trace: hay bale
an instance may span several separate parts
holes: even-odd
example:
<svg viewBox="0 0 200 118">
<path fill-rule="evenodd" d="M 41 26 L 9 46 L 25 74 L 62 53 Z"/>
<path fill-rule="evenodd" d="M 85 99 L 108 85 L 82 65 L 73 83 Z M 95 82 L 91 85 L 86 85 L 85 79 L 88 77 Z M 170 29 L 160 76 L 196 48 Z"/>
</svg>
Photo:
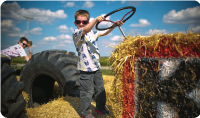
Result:
<svg viewBox="0 0 200 118">
<path fill-rule="evenodd" d="M 61 97 L 56 100 L 51 101 L 46 104 L 44 104 L 40 106 L 33 108 L 27 108 L 26 111 L 27 109 L 27 114 L 29 118 L 39 118 L 50 117 L 48 118 L 53 117 L 57 118 L 66 117 L 75 118 L 79 118 L 79 116 L 76 110 L 74 109 L 78 109 L 79 105 L 79 100 L 76 100 L 79 98 L 71 98 L 67 96 L 65 97 Z"/>
<path fill-rule="evenodd" d="M 66 96 L 65 97 L 61 96 L 56 99 L 49 102 L 47 104 L 37 105 L 37 107 L 33 108 L 26 108 L 27 112 L 27 116 L 30 118 L 41 118 L 48 117 L 53 118 L 51 117 L 60 118 L 80 118 L 81 115 L 80 110 L 80 100 L 78 97 L 74 97 Z M 111 100 L 109 99 L 115 98 L 112 91 L 111 86 L 113 82 L 114 78 L 114 76 L 104 76 L 103 74 L 104 81 L 104 85 L 106 90 L 107 100 L 107 107 L 110 112 L 110 115 L 100 116 L 102 115 L 98 114 L 94 111 L 96 104 L 94 101 L 92 101 L 91 106 L 91 113 L 97 118 L 109 118 L 118 117 L 118 112 L 113 111 L 113 100 Z M 26 101 L 27 101 L 28 96 L 24 91 L 24 94 L 23 94 Z M 54 88 L 59 91 L 57 84 L 55 82 Z M 36 102 L 35 104 L 37 104 Z"/>
<path fill-rule="evenodd" d="M 115 47 L 109 59 L 113 63 L 111 66 L 116 74 L 120 73 L 120 76 L 123 72 L 123 66 L 125 62 L 130 61 L 131 65 L 132 72 L 134 72 L 134 63 L 135 59 L 139 59 L 141 57 L 148 57 L 146 58 L 155 57 L 166 57 L 164 58 L 171 57 L 178 57 L 176 58 L 185 57 L 193 57 L 195 58 L 200 57 L 200 34 L 190 32 L 186 33 L 178 32 L 179 33 L 169 34 L 162 34 L 160 33 L 158 34 L 145 37 L 143 36 L 127 36 L 124 41 L 119 44 L 119 45 Z"/>
<path fill-rule="evenodd" d="M 116 93 L 122 97 L 117 101 L 119 105 L 115 107 L 117 112 L 121 105 L 123 110 L 124 111 L 120 112 L 122 116 L 127 118 L 132 117 L 159 117 L 156 112 L 158 111 L 157 107 L 164 108 L 163 105 L 166 107 L 171 102 L 167 102 L 167 105 L 162 104 L 156 106 L 155 98 L 156 94 L 154 90 L 155 90 L 159 87 L 158 81 L 150 81 L 155 74 L 156 78 L 159 74 L 160 67 L 162 67 L 159 60 L 158 63 L 154 63 L 150 60 L 151 58 L 155 59 L 160 60 L 162 58 L 166 59 L 171 58 L 184 58 L 186 63 L 190 58 L 199 60 L 200 54 L 200 34 L 195 33 L 191 32 L 185 33 L 179 32 L 172 34 L 158 34 L 145 37 L 143 36 L 127 36 L 119 45 L 115 47 L 109 59 L 112 63 L 111 67 L 115 73 L 115 78 L 113 86 L 113 91 L 118 93 Z M 184 114 L 189 117 L 191 112 L 192 116 L 200 114 L 197 107 L 198 102 L 192 102 L 192 105 L 188 106 L 188 108 L 186 104 L 191 100 L 184 98 L 188 102 L 184 101 L 179 103 L 183 103 L 185 105 L 175 104 L 183 107 L 178 107 L 173 105 L 173 109 L 180 114 Z M 186 81 L 181 80 L 178 82 L 173 81 L 174 79 L 169 80 L 174 82 L 178 85 L 182 81 L 186 85 L 190 80 L 194 83 L 190 86 L 197 87 L 199 79 L 198 73 L 200 73 L 199 66 L 189 66 L 189 68 L 184 66 L 184 73 L 189 69 L 193 77 Z M 178 89 L 170 89 L 173 94 L 187 91 L 187 88 L 182 87 Z M 164 90 L 169 91 L 169 85 L 166 85 Z M 141 58 L 142 58 L 148 59 L 144 64 Z M 200 62 L 196 63 L 192 63 L 192 65 L 199 64 Z M 167 78 L 163 76 L 162 80 Z M 178 76 L 186 76 L 181 74 Z M 185 80 L 188 79 L 184 77 Z M 122 86 L 120 88 L 117 86 Z M 184 109 L 186 110 L 179 110 Z M 192 109 L 193 111 L 189 110 Z M 186 95 L 186 93 L 183 94 Z"/>
</svg>

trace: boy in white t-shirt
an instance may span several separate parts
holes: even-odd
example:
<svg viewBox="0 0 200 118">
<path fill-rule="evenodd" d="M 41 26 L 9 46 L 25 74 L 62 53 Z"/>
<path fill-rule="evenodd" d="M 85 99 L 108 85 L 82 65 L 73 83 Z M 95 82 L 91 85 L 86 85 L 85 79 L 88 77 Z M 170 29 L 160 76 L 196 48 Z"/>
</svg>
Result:
<svg viewBox="0 0 200 118">
<path fill-rule="evenodd" d="M 29 58 L 26 53 L 24 49 L 26 46 L 27 48 L 28 41 L 29 40 L 24 37 L 22 37 L 22 39 L 21 37 L 18 43 L 18 44 L 12 46 L 5 49 L 1 51 L 1 57 L 4 57 L 5 56 L 9 58 L 9 59 L 13 59 L 13 58 L 17 57 L 21 56 L 19 57 L 24 57 L 27 62 L 28 62 Z"/>
<path fill-rule="evenodd" d="M 76 49 L 78 53 L 78 62 L 77 67 L 79 71 L 80 69 L 80 94 L 81 114 L 81 118 L 94 118 L 94 116 L 90 113 L 90 109 L 91 101 L 93 96 L 96 103 L 96 106 L 95 111 L 101 114 L 102 115 L 109 114 L 109 113 L 106 109 L 105 104 L 106 106 L 106 96 L 105 91 L 104 84 L 101 71 L 100 70 L 100 65 L 99 61 L 100 57 L 100 53 L 98 48 L 96 42 L 100 36 L 102 36 L 106 35 L 111 32 L 114 28 L 112 28 L 103 33 L 92 31 L 92 29 L 96 23 L 105 20 L 104 16 L 100 16 L 89 22 L 90 16 L 89 12 L 85 10 L 77 10 L 75 14 L 75 20 L 74 24 L 78 29 L 73 30 L 73 39 Z M 122 25 L 122 22 L 116 22 L 116 25 Z"/>
</svg>

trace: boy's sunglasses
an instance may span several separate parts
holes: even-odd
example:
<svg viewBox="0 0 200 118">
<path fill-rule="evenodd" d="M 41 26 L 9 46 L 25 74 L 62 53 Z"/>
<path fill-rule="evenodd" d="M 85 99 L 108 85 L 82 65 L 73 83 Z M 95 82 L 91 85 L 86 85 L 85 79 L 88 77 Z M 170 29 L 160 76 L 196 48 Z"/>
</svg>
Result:
<svg viewBox="0 0 200 118">
<path fill-rule="evenodd" d="M 24 45 L 26 46 L 24 47 L 28 47 L 28 45 L 22 42 L 20 42 Z"/>
<path fill-rule="evenodd" d="M 89 23 L 88 22 L 87 20 L 82 21 L 80 20 L 75 20 L 76 25 L 77 24 L 80 24 L 81 23 L 85 25 Z"/>
</svg>

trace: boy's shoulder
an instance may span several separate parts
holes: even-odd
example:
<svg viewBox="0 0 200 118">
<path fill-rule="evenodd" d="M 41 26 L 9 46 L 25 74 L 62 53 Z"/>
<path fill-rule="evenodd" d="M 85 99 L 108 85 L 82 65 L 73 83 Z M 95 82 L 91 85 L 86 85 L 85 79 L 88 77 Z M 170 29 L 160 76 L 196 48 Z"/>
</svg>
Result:
<svg viewBox="0 0 200 118">
<path fill-rule="evenodd" d="M 75 29 L 71 32 L 75 32 L 80 31 L 83 29 Z"/>
<path fill-rule="evenodd" d="M 13 45 L 7 48 L 7 49 L 14 48 L 22 47 L 18 44 L 14 44 L 16 45 Z"/>
<path fill-rule="evenodd" d="M 3 50 L 6 51 L 12 51 L 10 50 L 15 51 L 20 50 L 24 48 L 18 44 L 14 44 L 16 45 L 11 45 L 13 46 L 8 47 L 5 49 Z"/>
<path fill-rule="evenodd" d="M 14 47 L 18 47 L 23 48 L 21 45 L 17 44 L 16 44 L 12 46 Z"/>
<path fill-rule="evenodd" d="M 79 32 L 83 30 L 84 29 L 75 29 L 74 28 L 73 33 L 76 32 L 78 32 L 79 30 Z M 99 32 L 96 30 L 90 30 L 89 34 L 91 32 L 95 34 Z"/>
</svg>

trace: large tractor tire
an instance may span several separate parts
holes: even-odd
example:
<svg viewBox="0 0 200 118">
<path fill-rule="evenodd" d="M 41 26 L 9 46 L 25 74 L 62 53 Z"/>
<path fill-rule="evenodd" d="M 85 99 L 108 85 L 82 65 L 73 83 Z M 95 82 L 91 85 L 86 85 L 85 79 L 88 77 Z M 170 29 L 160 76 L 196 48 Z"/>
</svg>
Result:
<svg viewBox="0 0 200 118">
<path fill-rule="evenodd" d="M 2 57 L 1 60 L 1 111 L 2 115 L 8 118 L 18 118 L 22 116 L 25 112 L 25 109 L 26 103 L 22 95 L 22 91 L 24 87 L 24 83 L 22 82 L 18 82 L 16 76 L 15 69 L 11 68 L 10 65 L 10 61 L 8 58 L 4 57 Z"/>
<path fill-rule="evenodd" d="M 48 50 L 40 53 L 34 54 L 31 58 L 21 70 L 20 81 L 24 81 L 25 85 L 24 91 L 28 94 L 29 94 L 30 98 L 28 103 L 28 107 L 34 107 L 34 105 L 33 105 L 35 102 L 41 104 L 47 103 L 49 101 L 54 99 L 55 98 L 54 91 L 54 84 L 56 80 L 59 86 L 60 86 L 61 92 L 63 96 L 67 95 L 72 96 L 79 97 L 80 90 L 79 89 L 80 71 L 77 70 L 77 56 L 75 56 L 75 53 L 62 50 Z"/>
</svg>

